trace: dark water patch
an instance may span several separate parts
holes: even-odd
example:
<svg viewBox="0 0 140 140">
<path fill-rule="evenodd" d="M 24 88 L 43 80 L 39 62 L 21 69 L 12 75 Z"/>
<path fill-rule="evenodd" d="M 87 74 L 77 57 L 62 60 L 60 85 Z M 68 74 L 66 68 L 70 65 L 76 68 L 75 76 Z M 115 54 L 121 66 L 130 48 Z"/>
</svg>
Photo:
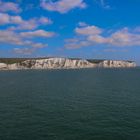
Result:
<svg viewBox="0 0 140 140">
<path fill-rule="evenodd" d="M 140 139 L 140 89 L 139 82 L 140 84 L 140 68 L 134 69 L 92 69 L 70 70 L 49 70 L 5 71 L 0 72 L 0 140 L 71 140 L 136 140 Z"/>
</svg>

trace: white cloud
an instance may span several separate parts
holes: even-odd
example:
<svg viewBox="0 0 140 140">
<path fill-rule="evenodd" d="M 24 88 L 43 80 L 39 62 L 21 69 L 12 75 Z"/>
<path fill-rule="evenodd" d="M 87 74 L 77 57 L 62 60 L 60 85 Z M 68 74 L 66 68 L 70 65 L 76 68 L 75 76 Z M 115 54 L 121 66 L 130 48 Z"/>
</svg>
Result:
<svg viewBox="0 0 140 140">
<path fill-rule="evenodd" d="M 109 44 L 116 46 L 139 46 L 140 44 L 140 34 L 128 32 L 130 31 L 123 29 L 118 31 L 117 31 L 114 33 L 107 39 Z"/>
<path fill-rule="evenodd" d="M 85 27 L 79 27 L 81 28 L 77 27 L 75 30 L 75 31 L 77 34 L 84 35 L 94 35 L 102 33 L 102 29 L 98 27 L 94 26 L 87 26 Z"/>
<path fill-rule="evenodd" d="M 47 24 L 52 24 L 54 22 L 52 20 L 46 17 L 42 17 L 44 16 L 40 17 L 40 19 L 38 21 L 39 23 L 44 25 Z"/>
<path fill-rule="evenodd" d="M 49 18 L 45 17 L 40 17 L 42 18 L 33 18 L 29 20 L 25 21 L 24 21 L 20 24 L 19 25 L 17 28 L 17 29 L 22 30 L 30 30 L 35 29 L 40 26 L 43 25 L 47 25 L 52 23 L 52 22 Z"/>
<path fill-rule="evenodd" d="M 17 49 L 17 47 L 14 51 L 14 52 L 19 53 L 23 53 L 30 54 L 30 53 L 35 51 L 38 49 L 43 48 L 48 46 L 48 44 L 39 42 L 36 42 L 34 38 L 40 37 L 41 38 L 49 38 L 54 36 L 56 34 L 53 32 L 39 29 L 39 27 L 49 25 L 47 24 L 52 24 L 52 22 L 49 18 L 45 17 L 33 18 L 26 20 L 24 20 L 21 16 L 17 15 L 16 16 L 7 14 L 8 13 L 0 13 L 0 25 L 7 29 L 1 29 L 0 32 L 0 44 L 5 44 L 17 46 L 22 46 L 22 48 Z"/>
<path fill-rule="evenodd" d="M 0 30 L 0 43 L 14 44 L 18 45 L 22 45 L 25 43 L 21 41 L 23 40 L 17 35 L 17 34 L 12 31 L 4 30 Z"/>
<path fill-rule="evenodd" d="M 31 42 L 32 46 L 21 48 L 15 48 L 13 49 L 14 53 L 18 54 L 27 55 L 31 55 L 32 54 L 39 49 L 40 49 L 48 46 L 47 45 L 46 43 L 45 45 L 41 43 L 37 43 L 35 44 Z"/>
<path fill-rule="evenodd" d="M 65 48 L 67 48 L 71 49 L 83 47 L 90 46 L 101 45 L 114 46 L 121 47 L 136 46 L 140 46 L 140 34 L 134 30 L 126 28 L 125 28 L 118 30 L 114 31 L 108 35 L 105 33 L 109 31 L 107 31 L 101 28 L 94 26 L 88 26 L 84 27 L 79 27 L 75 29 L 76 34 L 80 35 L 78 36 L 77 36 L 72 39 L 67 39 L 66 43 L 65 44 Z M 77 41 L 74 41 L 75 40 Z"/>
<path fill-rule="evenodd" d="M 23 19 L 19 16 L 9 16 L 9 24 L 22 24 L 23 23 Z"/>
<path fill-rule="evenodd" d="M 14 53 L 19 54 L 26 55 L 30 55 L 35 51 L 37 50 L 33 48 L 15 48 L 13 49 Z"/>
<path fill-rule="evenodd" d="M 0 25 L 3 25 L 11 23 L 10 22 L 10 18 L 8 14 L 6 14 L 0 13 Z"/>
<path fill-rule="evenodd" d="M 56 11 L 62 13 L 66 13 L 71 10 L 75 8 L 86 8 L 86 6 L 87 6 L 85 2 L 82 1 L 84 0 L 59 0 L 55 2 L 50 2 L 52 1 L 47 2 L 46 0 L 42 0 L 41 4 L 41 8 L 42 7 L 47 10 L 52 11 Z"/>
<path fill-rule="evenodd" d="M 90 35 L 92 36 L 88 36 L 87 40 L 95 43 L 100 44 L 107 43 L 107 39 L 103 37 L 100 35 Z"/>
<path fill-rule="evenodd" d="M 9 30 L 0 30 L 0 43 L 5 44 L 7 44 L 17 46 L 22 46 L 22 48 L 14 48 L 14 53 L 25 55 L 31 55 L 31 54 L 39 49 L 43 48 L 48 46 L 48 44 L 34 41 L 35 40 L 31 40 L 35 37 L 43 37 L 48 38 L 46 37 L 51 37 L 55 34 L 52 32 L 48 32 L 43 30 L 39 30 L 31 32 L 17 32 Z"/>
<path fill-rule="evenodd" d="M 21 12 L 21 10 L 18 4 L 11 2 L 4 2 L 0 0 L 0 12 L 13 12 L 17 13 Z"/>
<path fill-rule="evenodd" d="M 4 13 L 0 13 L 0 25 L 7 25 L 5 24 L 13 25 L 13 24 L 15 25 L 11 27 L 11 30 L 32 30 L 38 28 L 40 26 L 45 25 L 52 24 L 52 22 L 49 18 L 45 17 L 36 18 L 32 18 L 28 20 L 24 20 L 21 16 L 12 16 L 8 14 Z"/>
<path fill-rule="evenodd" d="M 47 38 L 52 37 L 56 34 L 54 32 L 50 32 L 42 30 L 35 30 L 37 31 L 24 32 L 23 31 L 20 35 L 25 38 L 31 38 L 38 37 L 42 37 Z"/>
<path fill-rule="evenodd" d="M 28 46 L 37 48 L 41 48 L 47 46 L 47 44 L 38 43 L 31 40 L 25 39 L 18 33 L 14 32 L 15 31 L 4 30 L 0 30 L 0 43 L 11 44 L 11 45 L 24 46 Z"/>
</svg>

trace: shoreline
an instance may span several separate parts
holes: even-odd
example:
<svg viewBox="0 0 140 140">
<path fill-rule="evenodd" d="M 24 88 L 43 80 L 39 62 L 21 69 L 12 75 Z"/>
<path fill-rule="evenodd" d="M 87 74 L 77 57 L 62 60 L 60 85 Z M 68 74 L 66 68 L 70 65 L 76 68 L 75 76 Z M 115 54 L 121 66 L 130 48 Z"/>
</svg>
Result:
<svg viewBox="0 0 140 140">
<path fill-rule="evenodd" d="M 13 71 L 54 71 L 69 70 L 86 70 L 90 69 L 95 70 L 122 70 L 135 69 L 140 68 L 140 66 L 135 66 L 137 67 L 122 67 L 118 68 L 114 67 L 113 69 L 113 67 L 109 68 L 110 67 L 106 68 L 108 67 L 104 68 L 106 67 L 96 67 L 92 68 L 94 67 L 90 68 L 92 67 L 86 68 L 57 68 L 53 69 L 55 68 L 49 69 L 0 69 L 0 72 L 10 71 L 8 72 Z"/>
</svg>

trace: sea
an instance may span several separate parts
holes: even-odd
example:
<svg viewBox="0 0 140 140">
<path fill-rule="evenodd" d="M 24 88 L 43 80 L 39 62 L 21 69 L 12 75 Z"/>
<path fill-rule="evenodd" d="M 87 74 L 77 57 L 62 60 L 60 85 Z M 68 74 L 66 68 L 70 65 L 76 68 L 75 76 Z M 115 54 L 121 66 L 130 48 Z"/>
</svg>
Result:
<svg viewBox="0 0 140 140">
<path fill-rule="evenodd" d="M 0 140 L 140 140 L 140 68 L 133 68 L 131 69 L 80 69 L 58 70 L 34 70 L 4 71 L 0 71 Z"/>
</svg>

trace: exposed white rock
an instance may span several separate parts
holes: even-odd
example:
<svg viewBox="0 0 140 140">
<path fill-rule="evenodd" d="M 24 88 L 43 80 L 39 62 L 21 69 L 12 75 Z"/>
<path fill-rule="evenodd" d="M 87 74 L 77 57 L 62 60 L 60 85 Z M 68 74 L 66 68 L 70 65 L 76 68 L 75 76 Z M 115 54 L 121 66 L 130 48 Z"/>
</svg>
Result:
<svg viewBox="0 0 140 140">
<path fill-rule="evenodd" d="M 4 63 L 0 63 L 0 69 L 3 70 L 9 68 L 6 66 L 8 65 Z"/>
<path fill-rule="evenodd" d="M 120 68 L 131 67 L 136 67 L 136 63 L 135 62 L 123 61 L 107 60 L 105 60 L 99 64 L 100 67 L 104 67 L 109 68 L 107 67 L 114 68 L 112 67 L 116 68 Z"/>
<path fill-rule="evenodd" d="M 94 67 L 97 65 L 92 63 L 91 63 L 86 60 L 80 60 L 76 59 L 78 60 L 75 59 L 75 60 L 63 58 L 47 58 L 49 59 L 44 59 L 30 60 L 24 61 L 22 64 L 26 66 L 27 68 L 30 67 L 32 69 L 54 69 L 69 68 L 85 68 Z"/>
<path fill-rule="evenodd" d="M 102 60 L 98 62 L 94 62 L 94 59 L 92 62 L 88 60 L 77 59 L 59 58 L 48 58 L 44 59 L 31 59 L 23 61 L 19 63 L 10 64 L 0 63 L 0 70 L 12 70 L 29 69 L 66 69 L 87 68 L 103 67 L 106 68 L 124 68 L 135 67 L 136 65 L 136 63 L 135 62 L 125 61 L 106 60 Z"/>
</svg>

